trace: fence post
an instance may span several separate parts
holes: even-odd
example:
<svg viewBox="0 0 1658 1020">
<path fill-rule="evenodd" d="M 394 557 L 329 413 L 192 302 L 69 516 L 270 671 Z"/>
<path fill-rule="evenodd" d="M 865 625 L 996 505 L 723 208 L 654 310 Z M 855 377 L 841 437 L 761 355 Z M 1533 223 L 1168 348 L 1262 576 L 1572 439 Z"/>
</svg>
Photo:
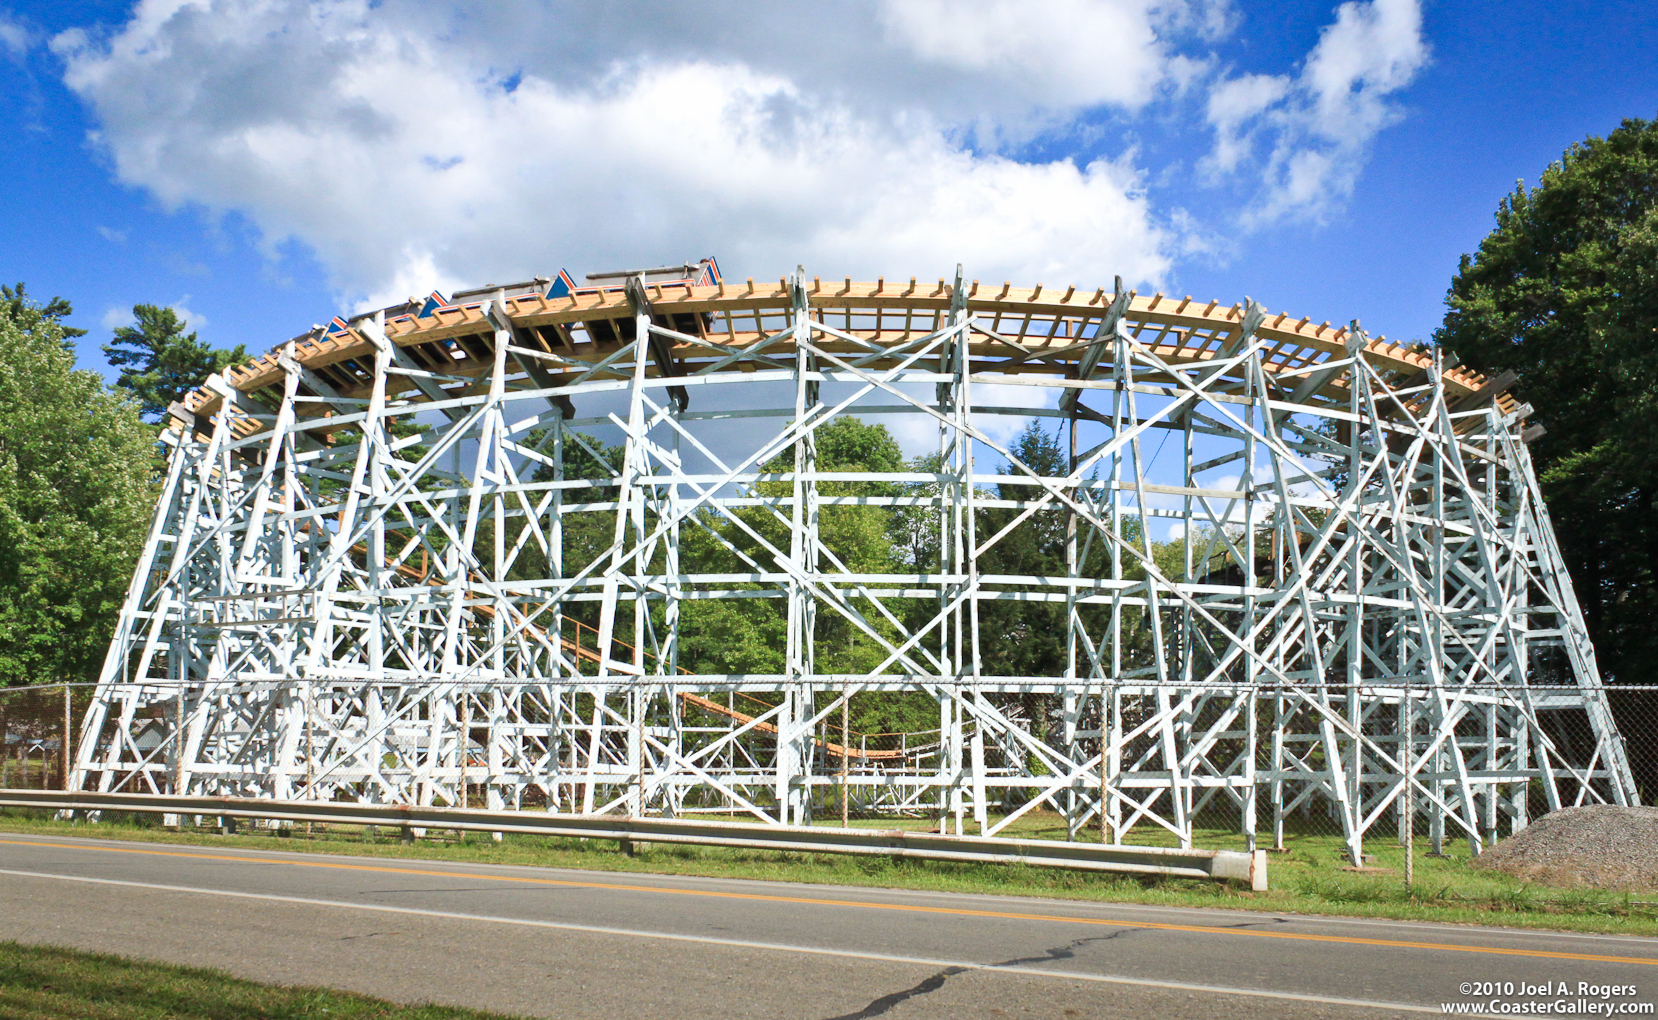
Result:
<svg viewBox="0 0 1658 1020">
<path fill-rule="evenodd" d="M 183 785 L 184 749 L 185 742 L 183 728 L 184 681 L 181 677 L 177 691 L 175 707 L 175 728 L 174 741 L 175 761 L 173 791 L 176 796 L 184 795 Z"/>
<path fill-rule="evenodd" d="M 71 767 L 70 762 L 72 729 L 71 690 L 70 684 L 66 681 L 63 687 L 63 736 L 60 751 L 62 778 L 62 789 L 67 792 L 70 786 Z"/>
<path fill-rule="evenodd" d="M 1404 800 L 1406 852 L 1405 861 L 1405 884 L 1407 896 L 1412 892 L 1414 883 L 1414 809 L 1413 786 L 1410 764 L 1410 760 L 1414 755 L 1413 750 L 1405 763 L 1405 777 Z"/>
<path fill-rule="evenodd" d="M 841 773 L 840 777 L 841 811 L 841 828 L 847 828 L 849 823 L 849 813 L 848 790 L 850 748 L 849 743 L 849 711 L 850 691 L 843 689 L 843 696 L 841 718 Z"/>
</svg>

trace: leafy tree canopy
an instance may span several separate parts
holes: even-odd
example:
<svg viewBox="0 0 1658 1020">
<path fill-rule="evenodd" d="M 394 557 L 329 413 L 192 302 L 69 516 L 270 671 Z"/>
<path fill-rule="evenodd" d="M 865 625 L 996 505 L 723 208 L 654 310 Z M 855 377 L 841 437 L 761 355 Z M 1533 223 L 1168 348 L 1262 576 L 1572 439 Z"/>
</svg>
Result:
<svg viewBox="0 0 1658 1020">
<path fill-rule="evenodd" d="M 1658 123 L 1628 119 L 1611 135 L 1574 144 L 1530 191 L 1521 185 L 1498 205 L 1495 228 L 1472 257 L 1464 256 L 1447 298 L 1448 312 L 1435 341 L 1488 374 L 1512 368 L 1522 379 L 1518 388 L 1548 432 L 1530 447 L 1554 523 L 1603 668 L 1609 677 L 1629 681 L 1650 677 L 1658 661 L 1658 628 L 1651 626 L 1658 587 Z"/>
<path fill-rule="evenodd" d="M 219 350 L 199 341 L 195 332 L 184 333 L 185 324 L 173 309 L 139 303 L 132 308 L 137 325 L 116 327 L 113 341 L 101 347 L 111 365 L 121 370 L 115 386 L 129 392 L 139 401 L 142 414 L 149 420 L 159 419 L 169 405 L 200 385 L 211 374 L 248 359 L 244 348 L 241 344 L 232 350 Z"/>
<path fill-rule="evenodd" d="M 95 679 L 149 519 L 153 497 L 149 481 L 152 437 L 131 400 L 106 389 L 97 373 L 76 370 L 59 317 L 69 310 L 59 298 L 42 307 L 26 300 L 21 286 L 5 294 L 6 310 L 0 317 L 0 685 Z"/>
</svg>

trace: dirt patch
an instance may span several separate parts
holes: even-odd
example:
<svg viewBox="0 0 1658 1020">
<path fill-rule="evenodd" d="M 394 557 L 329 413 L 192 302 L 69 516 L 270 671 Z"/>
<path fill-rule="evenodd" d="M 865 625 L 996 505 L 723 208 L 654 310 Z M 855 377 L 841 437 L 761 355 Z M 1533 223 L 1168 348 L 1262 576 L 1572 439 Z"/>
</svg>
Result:
<svg viewBox="0 0 1658 1020">
<path fill-rule="evenodd" d="M 1658 890 L 1658 807 L 1597 805 L 1562 809 L 1544 816 L 1516 835 L 1493 845 L 1471 862 L 1474 867 L 1488 869 L 1537 884 L 1562 887 L 1582 887 L 1605 890 Z"/>
</svg>

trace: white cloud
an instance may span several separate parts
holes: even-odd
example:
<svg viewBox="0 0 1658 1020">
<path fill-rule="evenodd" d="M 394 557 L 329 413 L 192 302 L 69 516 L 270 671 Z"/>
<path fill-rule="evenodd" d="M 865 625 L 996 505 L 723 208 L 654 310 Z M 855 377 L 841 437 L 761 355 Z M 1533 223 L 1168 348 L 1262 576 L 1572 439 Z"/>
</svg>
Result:
<svg viewBox="0 0 1658 1020">
<path fill-rule="evenodd" d="M 188 308 L 185 302 L 191 300 L 191 295 L 186 294 L 169 306 L 181 321 L 186 330 L 194 331 L 204 328 L 208 323 L 207 317 Z"/>
<path fill-rule="evenodd" d="M 1263 181 L 1254 220 L 1318 214 L 1350 190 L 1369 138 L 1395 115 L 1386 98 L 1409 81 L 1425 55 L 1413 0 L 1344 3 L 1297 75 L 1214 79 L 1211 45 L 1231 31 L 1236 18 L 1228 0 L 852 0 L 833 6 L 738 2 L 717 12 L 670 0 L 639 0 L 624 18 L 599 5 L 516 0 L 469 6 L 444 0 L 142 0 L 123 27 L 99 34 L 74 29 L 53 39 L 70 87 L 90 106 L 118 177 L 172 207 L 241 214 L 257 227 L 271 256 L 292 239 L 315 251 L 344 304 L 362 307 L 427 290 L 513 279 L 566 267 L 576 272 L 715 255 L 736 275 L 777 276 L 799 264 L 822 276 L 947 276 L 959 260 L 973 277 L 1096 286 L 1119 274 L 1132 285 L 1161 282 L 1177 259 L 1204 251 L 1211 228 L 1151 203 L 1134 149 L 1102 144 L 1097 114 L 1130 117 L 1204 87 L 1217 141 L 1207 165 L 1217 175 L 1253 169 Z M 1012 143 L 1044 138 L 1043 150 L 1091 155 L 1013 159 Z"/>
<path fill-rule="evenodd" d="M 1019 0 L 886 0 L 880 6 L 880 18 L 890 37 L 927 61 L 998 78 L 1040 106 L 1110 104 L 1133 108 L 1149 101 L 1170 70 L 1168 44 L 1158 37 L 1154 20 L 1158 5 L 1150 0 L 1055 0 L 1041 5 Z"/>
<path fill-rule="evenodd" d="M 1375 136 L 1401 115 L 1390 97 L 1409 84 L 1428 60 L 1429 50 L 1421 31 L 1421 13 L 1417 0 L 1351 0 L 1338 8 L 1335 22 L 1324 29 L 1297 76 L 1244 75 L 1219 81 L 1210 92 L 1207 117 L 1215 133 L 1215 144 L 1203 167 L 1213 175 L 1229 174 L 1246 167 L 1259 174 L 1259 193 L 1242 218 L 1251 227 L 1283 220 L 1321 220 L 1351 194 Z M 1253 158 L 1258 146 L 1269 150 L 1259 162 Z"/>
<path fill-rule="evenodd" d="M 1155 280 L 1168 270 L 1174 239 L 1148 206 L 1136 168 L 1122 160 L 1023 162 L 963 148 L 925 108 L 875 116 L 774 73 L 732 61 L 670 59 L 610 70 L 580 84 L 525 72 L 510 80 L 412 22 L 361 2 L 176 2 L 141 4 L 128 26 L 102 44 L 69 34 L 55 43 L 68 65 L 67 81 L 95 110 L 121 179 L 149 190 L 170 207 L 192 205 L 247 214 L 272 246 L 295 237 L 314 247 L 346 300 L 384 302 L 427 288 L 483 283 L 568 267 L 575 271 L 717 254 L 727 266 L 769 276 L 802 264 L 825 275 L 947 275 L 960 260 L 973 275 L 1096 285 L 1117 272 L 1131 280 Z"/>
<path fill-rule="evenodd" d="M 884 116 L 896 109 L 920 109 L 945 122 L 988 129 L 979 144 L 994 145 L 1002 138 L 1022 139 L 1080 105 L 1139 106 L 1161 85 L 1175 89 L 1208 57 L 1180 52 L 1178 47 L 1215 42 L 1231 29 L 1229 0 L 968 0 L 944 5 L 931 0 L 840 0 L 833 4 L 781 4 L 766 0 L 726 0 L 716 10 L 678 0 L 633 0 L 624 19 L 604 5 L 529 0 L 505 0 L 453 9 L 438 0 L 387 0 L 385 7 L 431 36 L 484 55 L 484 62 L 598 95 L 642 68 L 676 60 L 735 64 L 787 78 L 804 91 L 834 98 L 859 116 Z"/>
<path fill-rule="evenodd" d="M 96 227 L 99 234 L 112 243 L 121 245 L 126 243 L 128 236 L 127 231 L 113 229 L 102 225 Z"/>
<path fill-rule="evenodd" d="M 112 306 L 107 308 L 101 317 L 100 323 L 106 332 L 111 332 L 118 327 L 132 325 L 134 321 L 131 308 L 122 306 Z"/>
<path fill-rule="evenodd" d="M 1289 80 L 1283 76 L 1260 75 L 1244 75 L 1219 82 L 1210 93 L 1207 112 L 1209 121 L 1216 131 L 1215 149 L 1210 158 L 1212 168 L 1221 172 L 1231 172 L 1250 152 L 1252 140 L 1242 129 L 1263 111 L 1284 97 L 1289 88 Z"/>
<path fill-rule="evenodd" d="M 27 52 L 32 42 L 32 34 L 23 23 L 8 11 L 0 10 L 0 50 L 13 60 L 22 58 Z"/>
</svg>

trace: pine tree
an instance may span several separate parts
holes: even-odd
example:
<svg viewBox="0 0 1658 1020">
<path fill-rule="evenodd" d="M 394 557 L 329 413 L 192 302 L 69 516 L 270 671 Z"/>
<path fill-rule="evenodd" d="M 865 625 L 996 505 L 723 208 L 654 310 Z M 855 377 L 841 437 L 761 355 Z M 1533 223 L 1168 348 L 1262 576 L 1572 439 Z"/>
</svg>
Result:
<svg viewBox="0 0 1658 1020">
<path fill-rule="evenodd" d="M 196 332 L 184 333 L 185 324 L 173 309 L 139 303 L 132 308 L 137 325 L 115 328 L 113 342 L 101 347 L 111 365 L 121 370 L 115 385 L 137 397 L 144 418 L 154 421 L 164 414 L 170 405 L 198 386 L 212 374 L 248 359 L 244 348 L 241 344 L 232 350 L 217 350 L 198 340 Z"/>
</svg>

